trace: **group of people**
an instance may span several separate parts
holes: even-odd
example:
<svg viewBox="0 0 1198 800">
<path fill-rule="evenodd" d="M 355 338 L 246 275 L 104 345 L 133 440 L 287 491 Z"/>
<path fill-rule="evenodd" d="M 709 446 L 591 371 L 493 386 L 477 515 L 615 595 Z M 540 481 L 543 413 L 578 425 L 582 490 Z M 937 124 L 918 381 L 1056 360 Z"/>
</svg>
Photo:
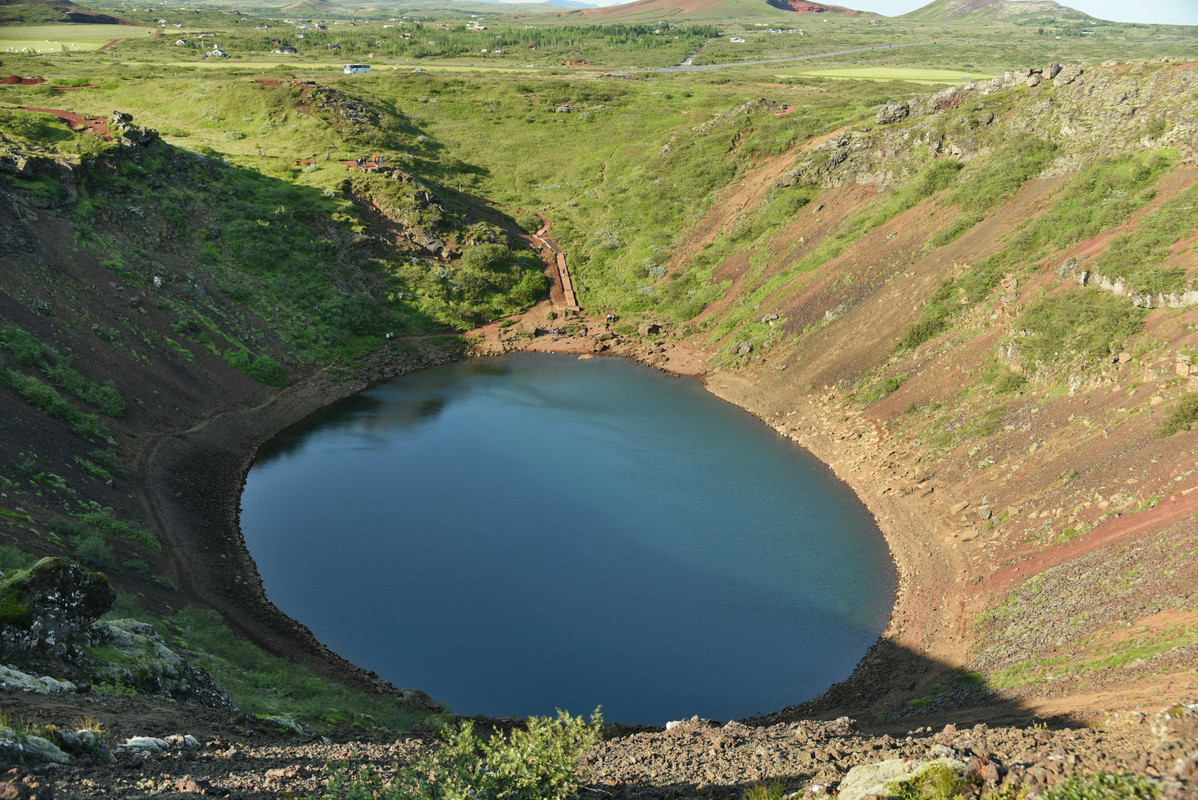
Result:
<svg viewBox="0 0 1198 800">
<path fill-rule="evenodd" d="M 385 162 L 383 157 L 377 154 L 373 154 L 368 157 L 359 157 L 355 158 L 355 164 L 360 168 L 368 164 L 377 167 L 382 166 Z"/>
</svg>

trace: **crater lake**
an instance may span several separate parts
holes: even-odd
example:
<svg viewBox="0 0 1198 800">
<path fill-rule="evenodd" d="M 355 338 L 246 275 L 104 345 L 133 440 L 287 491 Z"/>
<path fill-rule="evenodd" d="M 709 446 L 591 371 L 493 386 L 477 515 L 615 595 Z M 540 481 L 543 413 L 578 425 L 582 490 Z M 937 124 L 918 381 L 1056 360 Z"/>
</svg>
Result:
<svg viewBox="0 0 1198 800">
<path fill-rule="evenodd" d="M 655 724 L 694 715 L 724 720 L 755 715 L 809 700 L 849 674 L 883 629 L 893 604 L 896 578 L 887 548 L 869 512 L 824 464 L 750 415 L 710 395 L 696 379 L 676 378 L 624 359 L 519 354 L 466 361 L 403 376 L 322 410 L 263 447 L 247 479 L 242 501 L 242 528 L 271 600 L 341 655 L 402 687 L 422 689 L 457 713 L 502 716 L 552 715 L 558 708 L 585 715 L 600 705 L 608 721 Z"/>
</svg>

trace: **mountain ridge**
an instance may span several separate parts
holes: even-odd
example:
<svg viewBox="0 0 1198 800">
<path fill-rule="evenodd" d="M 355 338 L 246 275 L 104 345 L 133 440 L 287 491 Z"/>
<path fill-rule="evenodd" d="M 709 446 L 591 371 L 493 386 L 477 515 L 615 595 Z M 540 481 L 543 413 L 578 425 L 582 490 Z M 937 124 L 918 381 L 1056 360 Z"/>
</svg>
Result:
<svg viewBox="0 0 1198 800">
<path fill-rule="evenodd" d="M 904 19 L 934 21 L 970 21 L 974 22 L 995 21 L 1004 21 L 1023 16 L 1039 15 L 1050 16 L 1060 19 L 1081 21 L 1094 18 L 1084 13 L 1050 0 L 935 0 L 923 6 L 898 17 Z"/>
</svg>

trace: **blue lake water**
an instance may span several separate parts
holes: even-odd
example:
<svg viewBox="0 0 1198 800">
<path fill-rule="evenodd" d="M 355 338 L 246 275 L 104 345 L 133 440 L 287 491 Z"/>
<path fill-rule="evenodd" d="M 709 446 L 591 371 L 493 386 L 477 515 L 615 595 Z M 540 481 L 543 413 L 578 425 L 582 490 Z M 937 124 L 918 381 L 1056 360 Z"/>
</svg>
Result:
<svg viewBox="0 0 1198 800">
<path fill-rule="evenodd" d="M 557 707 L 582 715 L 601 705 L 607 720 L 656 724 L 693 715 L 726 720 L 775 710 L 812 698 L 849 673 L 883 629 L 893 603 L 895 575 L 881 535 L 861 503 L 824 465 L 749 415 L 707 393 L 696 380 L 673 378 L 623 359 L 524 354 L 469 361 L 404 376 L 323 410 L 264 449 L 249 475 L 242 503 L 242 528 L 270 598 L 343 656 L 401 686 L 419 688 L 463 714 L 552 715 Z"/>
</svg>

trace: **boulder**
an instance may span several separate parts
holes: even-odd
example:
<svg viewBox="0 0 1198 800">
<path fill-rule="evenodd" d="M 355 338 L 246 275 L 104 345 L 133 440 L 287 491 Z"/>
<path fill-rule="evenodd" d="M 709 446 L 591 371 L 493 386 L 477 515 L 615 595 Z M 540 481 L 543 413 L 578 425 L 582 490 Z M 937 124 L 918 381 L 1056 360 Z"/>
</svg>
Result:
<svg viewBox="0 0 1198 800">
<path fill-rule="evenodd" d="M 68 563 L 60 558 L 44 558 L 28 569 L 13 572 L 0 583 L 0 660 L 21 660 L 33 655 L 62 656 L 68 649 L 67 641 L 86 629 L 111 608 L 116 595 L 105 576 Z"/>
<path fill-rule="evenodd" d="M 966 766 L 964 762 L 949 758 L 937 758 L 925 761 L 911 761 L 903 759 L 896 759 L 858 766 L 851 769 L 840 784 L 837 794 L 838 800 L 858 800 L 871 795 L 882 798 L 891 798 L 911 795 L 903 792 L 902 784 L 916 784 L 927 777 L 934 769 L 947 769 L 959 776 L 963 774 Z"/>
<path fill-rule="evenodd" d="M 1058 87 L 1067 85 L 1071 83 L 1084 73 L 1084 68 L 1080 65 L 1073 64 L 1062 67 L 1059 72 L 1053 79 L 1053 84 Z"/>
<path fill-rule="evenodd" d="M 134 620 L 118 620 L 94 624 L 81 640 L 92 663 L 91 676 L 95 682 L 134 688 L 142 692 L 162 695 L 214 708 L 231 709 L 232 704 L 227 694 L 208 673 L 191 667 L 184 658 L 169 648 L 152 625 Z"/>
<path fill-rule="evenodd" d="M 163 752 L 167 751 L 172 747 L 165 740 L 154 737 L 142 736 L 137 736 L 130 738 L 123 743 L 117 746 L 118 751 L 153 753 Z"/>
<path fill-rule="evenodd" d="M 42 694 L 61 692 L 74 692 L 78 689 L 73 683 L 49 677 L 37 677 L 0 664 L 0 690 L 17 690 Z"/>
<path fill-rule="evenodd" d="M 910 105 L 906 102 L 899 102 L 885 105 L 876 116 L 876 122 L 879 124 L 892 124 L 900 121 L 908 117 L 910 113 Z"/>
<path fill-rule="evenodd" d="M 416 689 L 406 688 L 399 690 L 401 702 L 421 709 L 436 711 L 442 711 L 444 707 L 424 692 Z"/>
<path fill-rule="evenodd" d="M 30 734 L 19 735 L 7 728 L 0 728 L 0 765 L 5 766 L 56 764 L 65 764 L 70 762 L 70 757 L 52 742 L 44 738 Z"/>
</svg>

